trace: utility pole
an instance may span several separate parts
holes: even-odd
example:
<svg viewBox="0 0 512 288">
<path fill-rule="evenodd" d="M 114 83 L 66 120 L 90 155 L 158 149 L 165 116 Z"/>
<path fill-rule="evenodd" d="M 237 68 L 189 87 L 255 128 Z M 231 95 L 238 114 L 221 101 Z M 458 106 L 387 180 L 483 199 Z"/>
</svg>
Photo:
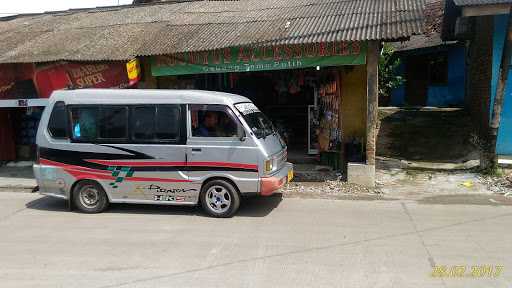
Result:
<svg viewBox="0 0 512 288">
<path fill-rule="evenodd" d="M 507 28 L 505 38 L 499 72 L 499 78 L 495 96 L 490 125 L 487 151 L 487 159 L 485 159 L 484 168 L 491 171 L 495 170 L 498 164 L 496 151 L 497 137 L 500 123 L 501 113 L 505 96 L 504 94 L 510 68 L 512 53 L 512 5 L 509 11 Z"/>
</svg>

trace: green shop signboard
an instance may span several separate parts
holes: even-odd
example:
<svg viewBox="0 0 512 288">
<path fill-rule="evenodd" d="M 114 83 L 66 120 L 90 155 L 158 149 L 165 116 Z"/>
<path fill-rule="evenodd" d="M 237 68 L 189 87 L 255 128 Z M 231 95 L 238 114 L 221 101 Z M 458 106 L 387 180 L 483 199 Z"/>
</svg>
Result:
<svg viewBox="0 0 512 288">
<path fill-rule="evenodd" d="M 242 72 L 289 69 L 294 69 L 321 66 L 358 65 L 366 63 L 366 42 L 329 42 L 321 43 L 290 45 L 262 46 L 244 46 L 198 52 L 188 52 L 169 55 L 161 55 L 152 57 L 152 76 L 178 75 L 209 73 Z"/>
</svg>

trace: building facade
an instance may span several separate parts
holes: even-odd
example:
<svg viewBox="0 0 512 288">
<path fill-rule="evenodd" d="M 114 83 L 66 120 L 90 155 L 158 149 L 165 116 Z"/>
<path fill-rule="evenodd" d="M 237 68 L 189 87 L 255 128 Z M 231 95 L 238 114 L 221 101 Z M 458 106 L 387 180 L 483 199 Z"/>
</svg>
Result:
<svg viewBox="0 0 512 288">
<path fill-rule="evenodd" d="M 362 178 L 371 183 L 375 169 L 375 136 L 377 127 L 378 87 L 377 67 L 381 40 L 403 39 L 423 32 L 423 1 L 390 0 L 356 1 L 301 1 L 245 0 L 241 1 L 169 1 L 132 5 L 9 17 L 0 22 L 0 63 L 11 65 L 29 64 L 38 67 L 63 62 L 73 65 L 115 63 L 125 64 L 132 59 L 140 60 L 142 76 L 136 87 L 157 89 L 190 88 L 235 92 L 249 97 L 268 113 L 288 139 L 291 150 L 300 156 L 317 158 L 343 171 L 351 160 L 361 164 L 367 176 Z M 83 87 L 95 87 L 100 79 L 89 75 Z"/>
<path fill-rule="evenodd" d="M 438 0 L 428 0 L 425 7 L 425 34 L 412 36 L 408 41 L 393 43 L 394 57 L 400 58 L 400 65 L 397 72 L 405 79 L 404 84 L 394 90 L 387 104 L 394 107 L 415 106 L 448 107 L 465 107 L 466 50 L 464 42 L 452 41 L 442 41 L 441 36 L 441 26 L 444 15 L 444 1 Z"/>
<path fill-rule="evenodd" d="M 448 0 L 446 6 L 448 15 L 443 24 L 443 39 L 448 40 L 465 40 L 469 48 L 467 65 L 469 104 L 472 112 L 474 125 L 478 129 L 480 137 L 487 137 L 499 76 L 500 67 L 507 27 L 512 1 L 504 0 Z M 510 67 L 506 67 L 509 74 L 504 93 L 504 100 L 497 140 L 496 152 L 499 156 L 499 163 L 512 163 L 512 79 L 510 75 Z"/>
</svg>

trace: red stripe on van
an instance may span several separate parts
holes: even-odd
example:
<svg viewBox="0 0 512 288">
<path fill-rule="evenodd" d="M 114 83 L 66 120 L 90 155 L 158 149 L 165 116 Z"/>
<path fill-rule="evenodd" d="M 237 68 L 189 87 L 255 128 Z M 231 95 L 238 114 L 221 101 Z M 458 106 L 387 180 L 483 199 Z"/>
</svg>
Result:
<svg viewBox="0 0 512 288">
<path fill-rule="evenodd" d="M 170 166 L 168 167 L 177 166 L 186 166 L 186 162 L 174 162 L 152 161 L 144 161 L 122 160 L 102 160 L 90 159 L 86 159 L 85 161 L 97 164 L 111 166 L 121 166 L 140 167 L 163 166 L 165 167 Z"/>
<path fill-rule="evenodd" d="M 141 167 L 162 166 L 166 167 L 181 166 L 199 167 L 203 166 L 208 167 L 208 166 L 213 167 L 236 168 L 249 169 L 257 170 L 258 168 L 257 164 L 251 164 L 228 162 L 178 162 L 156 161 L 144 161 L 122 160 L 105 160 L 91 159 L 87 159 L 86 161 L 97 164 L 112 166 L 120 166 Z"/>
<path fill-rule="evenodd" d="M 63 169 L 68 173 L 75 177 L 77 180 L 84 179 L 110 180 L 114 180 L 117 178 L 110 175 L 108 175 L 97 173 L 85 172 L 73 169 Z M 160 182 L 183 183 L 187 183 L 194 182 L 191 180 L 181 179 L 165 178 L 143 177 L 128 177 L 123 179 L 123 182 Z"/>
<path fill-rule="evenodd" d="M 40 164 L 42 165 L 53 166 L 65 169 L 68 169 L 79 170 L 83 172 L 101 173 L 104 174 L 111 174 L 111 172 L 106 170 L 96 169 L 80 166 L 67 164 L 50 160 L 42 158 L 40 160 Z"/>
<path fill-rule="evenodd" d="M 255 164 L 234 163 L 232 163 L 234 162 L 187 162 L 187 166 L 194 166 L 192 167 L 203 166 L 221 167 L 234 168 L 253 169 L 257 170 L 258 166 Z"/>
<path fill-rule="evenodd" d="M 125 178 L 124 181 L 128 181 L 129 182 L 133 181 L 138 182 L 143 182 L 147 181 L 154 182 L 167 182 L 182 183 L 186 183 L 193 182 L 192 180 L 180 179 L 161 178 L 141 177 L 128 177 L 130 178 Z"/>
<path fill-rule="evenodd" d="M 92 169 L 85 167 L 67 164 L 53 161 L 42 158 L 40 162 L 42 165 L 53 166 L 60 168 L 74 177 L 78 180 L 85 179 L 108 180 L 115 180 L 117 177 L 111 176 L 112 171 Z M 123 180 L 129 182 L 166 182 L 183 183 L 194 182 L 191 180 L 181 179 L 165 178 L 143 177 L 128 177 Z"/>
<path fill-rule="evenodd" d="M 115 180 L 115 177 L 106 174 L 96 173 L 86 172 L 78 170 L 72 169 L 67 169 L 63 168 L 65 172 L 69 173 L 71 176 L 75 177 L 76 180 L 88 179 L 99 180 L 111 180 L 111 181 Z"/>
</svg>

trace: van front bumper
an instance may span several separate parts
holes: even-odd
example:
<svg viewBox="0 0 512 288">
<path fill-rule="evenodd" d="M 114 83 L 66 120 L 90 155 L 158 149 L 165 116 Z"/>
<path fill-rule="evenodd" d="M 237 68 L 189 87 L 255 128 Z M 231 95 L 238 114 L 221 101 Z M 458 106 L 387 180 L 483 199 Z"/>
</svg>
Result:
<svg viewBox="0 0 512 288">
<path fill-rule="evenodd" d="M 289 180 L 289 175 L 293 175 L 293 164 L 287 162 L 282 168 L 273 174 L 269 176 L 261 177 L 260 184 L 260 195 L 267 196 L 271 195 L 278 190 L 284 186 L 291 178 Z"/>
</svg>

